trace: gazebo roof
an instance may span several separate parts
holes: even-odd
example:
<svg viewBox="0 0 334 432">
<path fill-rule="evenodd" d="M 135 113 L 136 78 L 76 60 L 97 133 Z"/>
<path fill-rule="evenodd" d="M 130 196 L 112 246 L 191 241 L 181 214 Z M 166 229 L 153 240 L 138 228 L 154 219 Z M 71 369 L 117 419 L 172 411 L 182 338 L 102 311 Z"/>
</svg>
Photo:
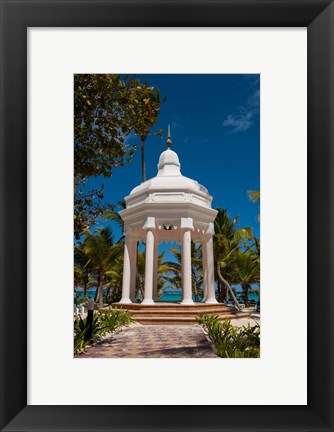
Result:
<svg viewBox="0 0 334 432">
<path fill-rule="evenodd" d="M 201 185 L 197 181 L 182 175 L 178 155 L 169 148 L 160 155 L 157 175 L 135 187 L 125 199 L 126 208 L 119 213 L 124 221 L 124 232 L 134 234 L 139 238 L 145 238 L 145 230 L 149 228 L 159 230 L 159 239 L 180 239 L 182 228 L 193 230 L 192 239 L 200 239 L 207 234 L 212 235 L 214 229 L 212 225 L 218 212 L 211 207 L 212 198 L 207 189 Z M 172 144 L 169 130 L 167 142 L 168 147 Z"/>
<path fill-rule="evenodd" d="M 158 172 L 156 176 L 142 183 L 131 191 L 130 195 L 125 198 L 127 209 L 141 204 L 150 202 L 155 203 L 161 203 L 178 204 L 187 202 L 191 202 L 200 207 L 211 208 L 212 197 L 206 188 L 199 184 L 197 181 L 182 175 L 180 169 L 180 164 L 178 156 L 174 151 L 167 149 L 160 156 L 158 166 Z"/>
</svg>

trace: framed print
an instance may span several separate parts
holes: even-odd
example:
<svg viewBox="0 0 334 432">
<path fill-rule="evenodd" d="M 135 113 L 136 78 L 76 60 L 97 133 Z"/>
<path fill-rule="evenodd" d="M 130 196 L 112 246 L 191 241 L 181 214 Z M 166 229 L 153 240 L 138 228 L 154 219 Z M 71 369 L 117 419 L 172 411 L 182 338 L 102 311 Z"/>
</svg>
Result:
<svg viewBox="0 0 334 432">
<path fill-rule="evenodd" d="M 271 0 L 230 2 L 112 1 L 28 1 L 2 1 L 1 88 L 2 235 L 1 283 L 1 429 L 8 430 L 297 430 L 333 431 L 332 340 L 333 289 L 332 262 L 333 106 L 333 2 L 312 0 L 280 3 Z M 229 359 L 201 333 L 194 351 L 181 350 L 175 341 L 187 340 L 185 331 L 168 338 L 161 334 L 162 345 L 158 355 L 150 347 L 153 331 L 133 331 L 133 346 L 126 346 L 118 339 L 119 354 L 107 355 L 108 340 L 102 338 L 102 349 L 76 344 L 73 358 L 73 168 L 74 187 L 86 193 L 80 161 L 86 150 L 78 139 L 73 156 L 73 105 L 85 101 L 79 112 L 88 112 L 98 93 L 86 93 L 101 83 L 123 89 L 121 102 L 131 109 L 113 112 L 118 122 L 112 132 L 131 143 L 126 124 L 139 100 L 152 111 L 149 121 L 155 125 L 156 85 L 177 101 L 160 123 L 167 146 L 156 138 L 156 150 L 146 150 L 146 166 L 150 179 L 147 183 L 142 163 L 142 182 L 138 188 L 129 171 L 115 184 L 127 205 L 120 213 L 125 225 L 124 259 L 120 262 L 123 273 L 121 292 L 112 289 L 112 272 L 96 273 L 100 265 L 91 268 L 88 282 L 102 285 L 93 293 L 105 314 L 98 319 L 108 320 L 108 301 L 122 313 L 152 322 L 166 316 L 162 309 L 154 316 L 147 313 L 158 302 L 153 270 L 161 253 L 157 240 L 181 242 L 180 268 L 171 263 L 165 280 L 175 284 L 182 314 L 195 321 L 191 307 L 238 315 L 243 301 L 249 306 L 249 289 L 220 291 L 226 303 L 217 310 L 214 277 L 212 227 L 216 214 L 210 200 L 220 196 L 220 183 L 234 195 L 242 182 L 241 161 L 234 169 L 230 157 L 242 131 L 247 152 L 236 155 L 258 168 L 251 145 L 259 148 L 261 118 L 261 244 L 264 252 L 261 256 L 261 356 L 258 344 L 247 348 L 248 359 Z M 83 253 L 89 254 L 94 243 L 112 239 L 102 229 L 85 233 L 85 223 L 74 206 L 76 234 Z M 194 293 L 190 275 L 190 245 L 199 250 L 201 283 Z M 144 267 L 145 290 L 133 291 L 132 269 L 136 259 L 138 275 L 140 252 L 146 263 Z M 195 135 L 187 135 L 175 116 L 183 109 L 192 120 L 187 126 L 201 132 L 208 141 L 196 141 Z M 210 185 L 210 154 L 224 148 L 225 164 L 215 166 Z M 81 295 L 75 295 L 75 313 L 87 312 L 86 327 L 89 317 L 97 316 L 88 297 L 84 307 L 77 308 Z M 257 243 L 249 243 L 244 229 L 240 260 L 250 249 L 253 261 Z M 225 135 L 209 135 L 216 125 L 206 121 L 214 117 Z M 105 135 L 98 134 L 95 123 L 96 145 L 101 155 Z M 82 272 L 74 277 L 78 294 L 82 288 Z M 171 276 L 171 268 L 182 275 L 181 287 Z M 75 319 L 75 335 L 80 334 L 81 316 Z M 230 98 L 234 110 L 219 111 Z M 216 136 L 224 140 L 220 148 L 210 143 Z M 86 120 L 74 124 L 76 138 Z M 91 257 L 81 266 L 83 271 L 93 264 Z M 171 295 L 163 284 L 159 297 Z M 105 277 L 110 287 L 105 293 L 101 277 Z M 206 107 L 206 117 L 201 116 L 200 100 Z M 80 208 L 88 203 L 79 199 L 74 203 Z M 260 174 L 247 169 L 248 179 Z M 180 254 L 176 244 L 168 253 Z M 134 131 L 143 140 L 139 124 Z M 229 275 L 235 277 L 236 260 Z M 251 127 L 259 133 L 245 135 Z M 158 172 L 149 172 L 158 161 Z M 93 183 L 94 195 L 102 192 Z M 177 310 L 169 314 L 177 322 Z M 119 256 L 116 242 L 114 264 Z M 116 341 L 126 330 L 113 335 Z M 184 359 L 173 359 L 182 351 Z M 252 281 L 258 282 L 258 269 Z"/>
<path fill-rule="evenodd" d="M 136 393 L 128 393 L 121 380 L 132 370 L 140 367 L 135 384 L 141 388 L 141 404 L 248 404 L 250 398 L 237 390 L 244 382 L 243 376 L 257 377 L 257 394 L 252 397 L 252 404 L 306 404 L 306 30 L 28 29 L 29 62 L 28 61 L 30 130 L 29 139 L 30 234 L 35 239 L 30 245 L 28 374 L 31 383 L 28 398 L 30 404 L 134 404 L 138 403 Z M 151 127 L 143 148 L 147 180 L 139 185 L 143 174 L 140 152 L 136 149 L 131 162 L 111 168 L 112 176 L 103 180 L 105 202 L 116 204 L 123 196 L 128 203 L 124 212 L 116 207 L 105 210 L 111 217 L 123 215 L 128 225 L 121 231 L 103 218 L 75 241 L 76 299 L 79 316 L 75 320 L 76 344 L 73 352 L 71 334 L 73 293 L 67 288 L 72 285 L 72 219 L 68 213 L 72 207 L 73 148 L 67 144 L 73 139 L 70 111 L 73 97 L 73 71 L 75 71 L 75 98 L 79 102 L 83 99 L 90 115 L 95 93 L 90 84 L 123 85 L 123 75 L 119 78 L 109 71 L 129 70 L 129 78 L 160 89 L 161 110 L 155 127 Z M 230 266 L 237 264 L 227 256 L 238 259 L 249 252 L 255 264 L 259 262 L 252 233 L 256 236 L 261 224 L 261 341 L 259 348 L 258 325 L 254 326 L 254 342 L 258 345 L 252 352 L 258 359 L 232 360 L 214 357 L 200 327 L 164 327 L 165 325 L 195 324 L 196 317 L 218 313 L 233 324 L 255 324 L 255 305 L 247 307 L 241 290 L 235 283 L 239 312 L 210 295 L 202 303 L 201 262 L 203 264 L 203 240 L 213 238 L 215 261 L 226 246 L 218 239 L 228 215 L 238 220 L 227 224 L 243 235 L 231 241 L 231 255 L 226 256 Z M 99 312 L 110 308 L 127 310 L 140 326 L 130 325 L 86 349 L 80 336 L 86 322 L 80 320 L 83 305 L 88 308 L 88 300 L 81 299 L 86 287 L 80 283 L 80 269 L 90 268 L 86 296 L 92 296 L 100 310 L 92 313 L 103 319 Z M 286 251 L 285 277 L 288 279 L 283 288 L 289 292 L 289 302 L 299 304 L 299 313 L 287 320 L 269 318 L 281 313 L 274 307 L 282 302 L 282 282 L 269 276 L 281 272 L 279 256 L 283 244 L 280 241 L 282 222 L 289 215 L 280 204 L 282 191 L 291 214 L 299 214 L 299 232 L 289 230 L 294 226 L 288 224 L 284 231 L 287 237 L 293 237 L 303 250 L 297 258 L 292 248 Z M 163 268 L 172 269 L 158 292 L 146 288 L 146 249 L 144 254 L 143 240 L 153 234 L 152 249 L 159 249 L 159 285 L 164 278 Z M 181 230 L 189 231 L 197 270 L 193 267 L 192 298 L 184 298 Z M 74 377 L 90 375 L 92 364 L 101 359 L 99 370 L 104 377 L 104 390 L 89 398 L 94 393 L 95 382 L 85 384 L 87 392 L 72 394 Z M 119 259 L 126 241 L 119 240 L 123 232 L 135 253 L 131 256 L 130 269 L 137 256 L 137 291 L 131 293 L 131 272 L 123 271 L 126 261 Z M 216 383 L 203 401 L 192 391 L 197 370 L 205 368 L 206 381 Z M 247 189 L 259 190 L 259 127 L 261 122 L 261 222 L 258 217 L 259 207 L 247 197 Z M 53 131 L 46 146 L 54 148 L 51 165 L 43 163 L 44 137 L 54 120 L 63 126 Z M 106 266 L 101 269 L 93 251 L 102 249 L 118 251 L 114 261 L 110 254 L 111 274 Z M 291 353 L 288 359 L 269 335 L 290 332 L 284 347 Z M 52 250 L 42 256 L 37 252 L 45 248 L 45 236 L 51 224 L 54 235 Z M 62 320 L 51 320 L 45 304 L 53 305 L 56 297 Z M 63 257 L 56 278 L 48 279 L 49 262 Z M 38 342 L 52 334 L 57 349 L 51 354 Z M 148 59 L 135 49 L 150 40 L 152 52 L 157 53 Z M 103 55 L 112 40 L 122 40 L 112 57 Z M 101 290 L 96 290 L 100 271 L 106 282 L 102 302 Z M 76 200 L 75 212 L 81 222 L 81 195 Z M 89 58 L 82 51 L 95 51 L 94 71 Z M 173 391 L 181 374 L 184 385 L 177 393 Z M 136 134 L 126 136 L 128 146 L 138 141 Z M 48 80 L 57 80 L 58 85 L 47 92 Z M 269 207 L 269 197 L 276 196 L 274 211 Z M 44 208 L 63 208 L 44 216 Z M 166 67 L 166 57 L 170 44 L 174 46 Z M 131 70 L 149 72 L 132 77 Z M 130 293 L 122 295 L 130 278 Z M 90 106 L 81 95 L 91 94 Z M 213 237 L 210 224 L 216 213 Z M 78 146 L 76 152 L 86 151 L 87 146 Z M 108 392 L 107 389 L 116 385 L 118 392 Z M 163 139 L 153 134 L 162 129 Z M 59 368 L 61 376 L 49 373 Z M 300 328 L 297 341 L 293 329 Z M 219 390 L 227 385 L 229 394 Z M 40 320 L 49 324 L 40 329 Z M 82 131 L 80 111 L 78 129 Z M 44 281 L 48 280 L 48 290 L 44 290 Z M 139 101 L 139 91 L 136 84 L 136 99 Z M 79 158 L 78 173 L 84 157 Z M 46 111 L 38 107 L 52 105 Z M 248 74 L 234 74 L 248 69 Z M 117 368 L 117 375 L 108 371 Z M 193 44 L 190 48 L 188 42 L 190 36 Z M 159 376 L 159 382 L 149 377 Z"/>
</svg>

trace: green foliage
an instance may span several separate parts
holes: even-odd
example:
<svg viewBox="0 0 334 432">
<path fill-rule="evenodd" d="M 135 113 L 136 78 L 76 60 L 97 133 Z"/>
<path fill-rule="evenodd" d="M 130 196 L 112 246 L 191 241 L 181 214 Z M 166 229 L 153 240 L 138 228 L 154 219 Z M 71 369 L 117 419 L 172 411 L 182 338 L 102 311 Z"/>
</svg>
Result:
<svg viewBox="0 0 334 432">
<path fill-rule="evenodd" d="M 104 213 L 103 217 L 105 220 L 114 222 L 121 230 L 123 234 L 124 231 L 124 222 L 122 218 L 119 213 L 120 210 L 124 210 L 126 207 L 126 203 L 123 199 L 123 201 L 119 201 L 116 206 L 112 210 L 108 210 Z M 122 235 L 122 237 L 118 240 L 120 241 L 124 241 L 124 235 Z"/>
<path fill-rule="evenodd" d="M 254 203 L 260 204 L 260 191 L 254 190 L 249 190 L 248 189 L 247 194 L 250 200 Z M 260 215 L 258 215 L 257 218 L 258 222 L 260 219 Z"/>
<path fill-rule="evenodd" d="M 137 254 L 137 263 L 136 292 L 136 296 L 144 298 L 145 274 L 145 253 L 138 251 Z M 158 279 L 157 283 L 158 291 L 158 295 L 161 296 L 161 290 L 164 285 L 166 268 L 164 260 L 164 252 L 158 254 L 158 261 L 157 263 L 158 267 L 158 271 L 157 275 Z"/>
<path fill-rule="evenodd" d="M 77 354 L 83 352 L 87 346 L 91 344 L 98 339 L 100 335 L 100 330 L 98 313 L 93 316 L 92 333 L 92 337 L 90 340 L 87 335 L 88 333 L 87 318 L 76 317 L 74 323 L 74 353 Z"/>
<path fill-rule="evenodd" d="M 218 316 L 211 316 L 202 314 L 197 317 L 197 321 L 207 332 L 209 337 L 214 344 L 219 356 L 225 358 L 260 358 L 260 326 L 251 327 L 251 326 L 238 328 L 233 326 L 229 320 L 221 321 Z"/>
<path fill-rule="evenodd" d="M 228 215 L 227 210 L 218 208 L 218 213 L 215 220 L 214 251 L 216 267 L 216 278 L 223 286 L 228 287 L 232 296 L 230 284 L 242 284 L 246 301 L 246 307 L 248 302 L 248 291 L 253 283 L 259 283 L 260 277 L 259 241 L 253 236 L 251 228 L 238 228 L 238 217 L 232 218 Z"/>
<path fill-rule="evenodd" d="M 245 300 L 245 306 L 248 307 L 248 293 L 251 288 L 251 284 L 259 283 L 260 279 L 260 264 L 259 257 L 254 253 L 249 251 L 245 252 L 238 251 L 235 257 L 235 264 L 233 268 L 233 278 L 239 282 L 242 287 Z"/>
<path fill-rule="evenodd" d="M 89 178 L 100 176 L 107 178 L 111 176 L 114 168 L 130 161 L 134 153 L 135 146 L 130 146 L 125 143 L 125 138 L 132 130 L 142 138 L 146 137 L 151 127 L 156 123 L 160 105 L 159 92 L 157 88 L 149 87 L 147 83 L 141 83 L 138 79 L 130 78 L 120 79 L 120 75 L 112 74 L 75 74 L 74 79 L 74 186 L 75 190 L 74 203 L 74 232 L 77 239 L 107 210 L 114 208 L 104 201 L 103 184 L 97 189 L 87 191 L 85 187 Z"/>
<path fill-rule="evenodd" d="M 191 274 L 192 286 L 192 291 L 195 297 L 195 301 L 198 302 L 199 300 L 199 295 L 203 295 L 203 291 L 202 287 L 203 283 L 202 252 L 201 244 L 193 241 L 191 243 L 191 260 L 192 270 Z M 165 282 L 168 283 L 168 288 L 182 288 L 182 257 L 181 250 L 174 248 L 169 248 L 169 251 L 172 252 L 175 261 L 169 261 L 164 263 L 163 267 L 164 271 L 164 275 L 163 277 Z"/>
<path fill-rule="evenodd" d="M 106 333 L 111 333 L 123 326 L 127 326 L 133 322 L 129 312 L 124 310 L 111 310 L 109 309 L 105 312 L 100 312 L 100 317 L 99 315 L 102 330 Z"/>
<path fill-rule="evenodd" d="M 260 201 L 260 191 L 254 190 L 248 190 L 247 193 L 250 200 L 255 203 L 259 203 Z"/>
<path fill-rule="evenodd" d="M 147 82 L 141 83 L 135 79 L 130 79 L 128 81 L 132 98 L 131 97 L 131 102 L 127 107 L 127 113 L 131 119 L 130 122 L 132 128 L 137 135 L 145 139 L 149 133 L 150 129 L 157 123 L 160 106 L 160 97 L 159 88 L 150 86 Z M 160 131 L 156 134 L 161 137 L 162 131 Z"/>
<path fill-rule="evenodd" d="M 74 323 L 74 354 L 79 354 L 85 351 L 86 347 L 96 342 L 107 333 L 111 333 L 123 326 L 126 326 L 132 323 L 133 321 L 128 311 L 120 310 L 109 310 L 106 313 L 100 311 L 94 312 L 92 328 L 92 338 L 88 338 L 87 335 L 88 331 L 87 318 L 76 317 Z"/>
<path fill-rule="evenodd" d="M 95 301 L 99 302 L 99 306 L 102 308 L 105 302 L 110 303 L 119 301 L 121 297 L 121 292 L 123 272 L 123 262 L 124 248 L 123 237 L 115 243 L 113 233 L 111 228 L 96 229 L 93 233 L 87 231 L 82 241 L 78 242 L 74 249 L 74 285 L 75 289 L 79 287 L 84 290 L 84 297 L 86 297 L 87 290 L 91 288 L 96 288 Z M 104 298 L 105 291 L 107 291 L 106 299 Z"/>
<path fill-rule="evenodd" d="M 103 295 L 103 290 L 110 280 L 110 276 L 108 277 L 108 273 L 113 271 L 114 267 L 118 263 L 120 254 L 123 254 L 123 243 L 114 243 L 112 232 L 110 228 L 105 228 L 97 231 L 93 234 L 87 231 L 82 247 L 84 252 L 88 259 L 86 266 L 90 266 L 91 272 L 94 277 L 96 282 L 97 290 L 96 300 L 99 301 L 100 307 L 103 307 L 104 302 Z"/>
<path fill-rule="evenodd" d="M 141 147 L 142 182 L 146 181 L 145 150 L 145 142 L 149 134 L 152 135 L 162 136 L 162 130 L 155 133 L 150 132 L 152 128 L 157 122 L 160 109 L 160 96 L 159 89 L 156 87 L 149 86 L 147 82 L 140 83 L 136 80 L 129 80 L 133 97 L 133 101 L 129 106 L 130 109 L 127 112 L 131 119 L 131 125 L 133 128 L 136 135 L 140 137 Z"/>
</svg>

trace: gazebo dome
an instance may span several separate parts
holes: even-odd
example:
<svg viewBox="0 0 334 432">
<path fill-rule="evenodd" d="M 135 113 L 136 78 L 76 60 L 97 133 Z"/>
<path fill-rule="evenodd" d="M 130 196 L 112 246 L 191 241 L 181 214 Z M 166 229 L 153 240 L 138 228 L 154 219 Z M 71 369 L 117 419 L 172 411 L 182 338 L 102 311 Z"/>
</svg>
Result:
<svg viewBox="0 0 334 432">
<path fill-rule="evenodd" d="M 145 202 L 166 202 L 171 203 L 191 202 L 202 207 L 211 208 L 212 197 L 206 188 L 199 184 L 197 181 L 182 175 L 180 169 L 180 163 L 177 153 L 167 148 L 160 156 L 158 166 L 158 172 L 156 176 L 142 183 L 131 191 L 130 195 L 125 198 L 126 203 L 128 208 L 139 205 Z"/>
<path fill-rule="evenodd" d="M 158 165 L 158 169 L 159 169 L 166 165 L 174 165 L 178 167 L 180 167 L 180 164 L 179 159 L 177 154 L 169 148 L 163 152 L 162 153 L 160 156 Z"/>
</svg>

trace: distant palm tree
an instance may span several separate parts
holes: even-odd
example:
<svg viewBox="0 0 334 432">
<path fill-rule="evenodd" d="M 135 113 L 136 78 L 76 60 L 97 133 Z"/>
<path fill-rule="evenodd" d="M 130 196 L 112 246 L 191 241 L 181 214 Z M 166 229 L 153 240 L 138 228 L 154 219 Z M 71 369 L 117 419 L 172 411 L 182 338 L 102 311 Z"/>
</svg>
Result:
<svg viewBox="0 0 334 432">
<path fill-rule="evenodd" d="M 134 102 L 136 103 L 135 110 L 131 109 L 130 114 L 132 117 L 132 127 L 136 135 L 140 137 L 141 147 L 141 158 L 142 178 L 142 182 L 146 182 L 145 152 L 145 143 L 148 135 L 155 135 L 162 136 L 162 131 L 155 133 L 150 133 L 151 128 L 157 123 L 160 107 L 160 93 L 158 87 L 151 87 L 145 82 L 140 86 L 136 86 L 131 89 L 135 94 Z"/>
<path fill-rule="evenodd" d="M 112 221 L 115 222 L 118 227 L 121 231 L 123 234 L 124 230 L 124 222 L 119 213 L 119 210 L 116 209 L 118 209 L 122 210 L 126 208 L 126 203 L 123 199 L 122 201 L 119 201 L 115 207 L 116 208 L 110 209 L 109 209 L 104 213 L 103 218 L 108 221 Z M 124 236 L 122 233 L 122 235 L 118 241 L 119 242 L 124 241 Z"/>
<path fill-rule="evenodd" d="M 86 297 L 89 283 L 89 279 L 91 268 L 89 265 L 89 258 L 85 252 L 83 248 L 83 242 L 78 242 L 74 248 L 74 284 L 75 288 L 82 287 L 84 291 L 84 297 Z"/>
<path fill-rule="evenodd" d="M 145 252 L 138 252 L 137 261 L 137 275 L 136 292 L 136 296 L 139 294 L 143 300 L 144 296 L 145 286 Z M 157 281 L 158 297 L 161 297 L 161 292 L 165 282 L 164 276 L 166 271 L 166 265 L 164 261 L 164 252 L 158 254 L 158 267 L 157 276 L 158 280 Z"/>
<path fill-rule="evenodd" d="M 202 256 L 201 246 L 199 243 L 191 242 L 191 266 L 192 270 L 191 274 L 192 284 L 192 291 L 195 298 L 195 302 L 199 302 L 199 294 L 203 294 L 203 289 L 201 288 L 203 284 L 203 279 Z M 169 282 L 170 286 L 176 288 L 182 288 L 182 254 L 180 250 L 175 248 L 168 249 L 173 253 L 176 262 L 170 261 L 165 263 L 165 270 L 166 276 L 164 276 L 166 282 Z M 169 273 L 172 276 L 168 276 Z"/>
<path fill-rule="evenodd" d="M 97 230 L 96 234 L 87 233 L 84 242 L 84 251 L 89 259 L 89 264 L 92 268 L 95 276 L 97 284 L 96 301 L 99 302 L 99 306 L 103 308 L 103 290 L 107 282 L 107 272 L 112 270 L 119 255 L 123 250 L 123 243 L 114 243 L 112 232 L 110 228 L 104 228 L 100 230 Z"/>
<path fill-rule="evenodd" d="M 144 299 L 145 281 L 145 253 L 143 252 L 138 251 L 137 260 L 137 274 L 136 289 L 136 293 L 135 294 L 137 298 L 138 293 L 142 299 Z"/>
<path fill-rule="evenodd" d="M 236 307 L 240 310 L 240 306 L 230 284 L 234 282 L 233 275 L 233 268 L 235 256 L 239 251 L 241 246 L 245 245 L 247 240 L 251 240 L 253 238 L 251 228 L 245 228 L 237 229 L 238 216 L 233 219 L 229 217 L 226 209 L 217 208 L 218 212 L 214 225 L 215 232 L 213 240 L 214 240 L 214 252 L 216 267 L 216 276 L 227 290 L 231 296 Z M 230 283 L 228 280 L 229 277 Z"/>
<path fill-rule="evenodd" d="M 111 269 L 106 271 L 107 280 L 106 287 L 108 289 L 107 298 L 108 303 L 121 301 L 122 293 L 123 267 L 124 263 L 124 250 L 115 258 Z"/>
<path fill-rule="evenodd" d="M 240 283 L 243 290 L 243 294 L 246 308 L 248 306 L 248 293 L 251 288 L 252 284 L 258 283 L 260 275 L 260 265 L 255 255 L 250 252 L 243 252 L 239 251 L 236 255 L 235 260 L 235 264 L 233 269 L 234 275 L 236 280 Z"/>
</svg>

